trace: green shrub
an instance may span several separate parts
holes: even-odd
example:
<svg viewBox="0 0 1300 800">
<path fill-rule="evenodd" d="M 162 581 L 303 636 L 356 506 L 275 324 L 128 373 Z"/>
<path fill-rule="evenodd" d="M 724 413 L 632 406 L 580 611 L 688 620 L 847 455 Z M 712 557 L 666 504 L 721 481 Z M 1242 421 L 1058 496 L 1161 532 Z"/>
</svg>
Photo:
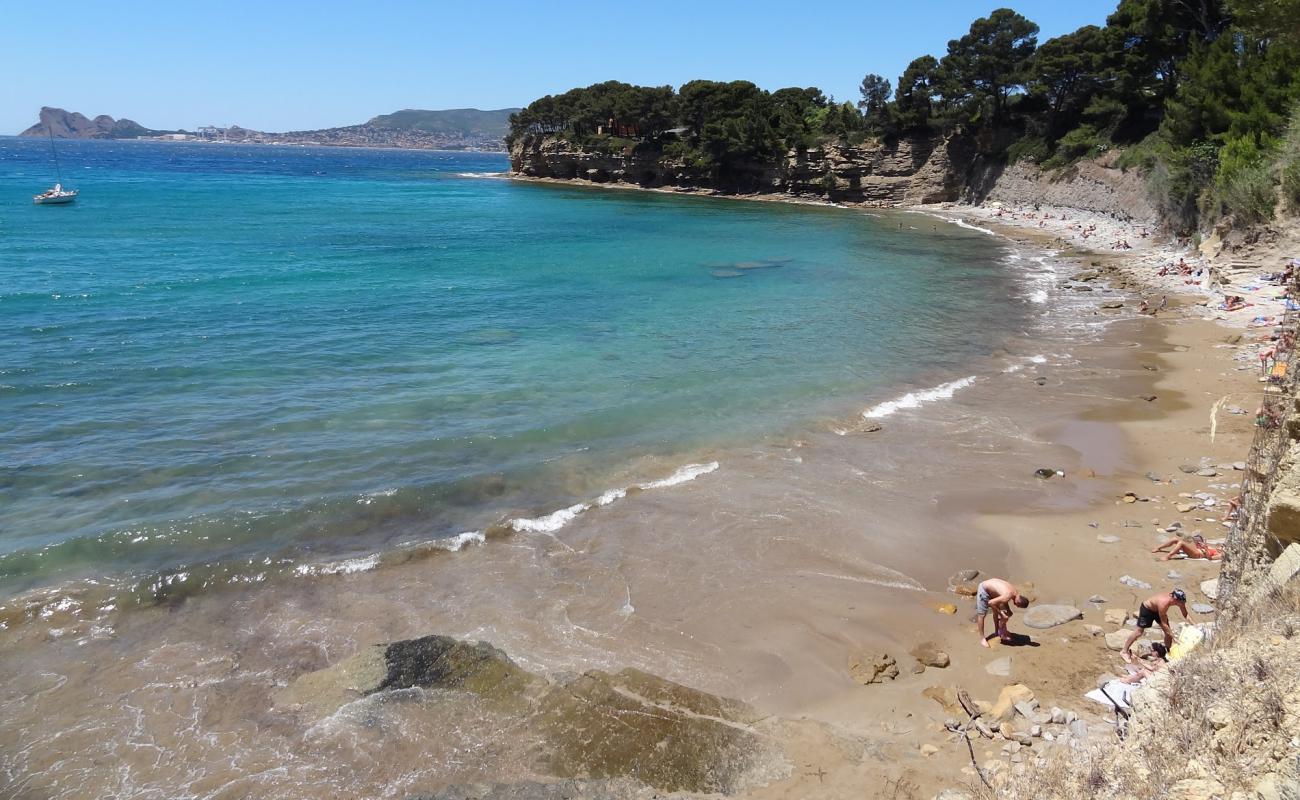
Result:
<svg viewBox="0 0 1300 800">
<path fill-rule="evenodd" d="M 1213 190 L 1209 195 L 1209 211 L 1216 215 L 1232 215 L 1238 223 L 1248 225 L 1266 221 L 1273 218 L 1276 202 L 1275 184 L 1271 167 L 1272 142 L 1266 136 L 1261 144 L 1253 136 L 1244 136 L 1227 141 L 1219 153 L 1219 163 L 1215 175 Z"/>
<path fill-rule="evenodd" d="M 1035 136 L 1025 136 L 1011 144 L 1007 151 L 1007 160 L 1010 165 L 1022 161 L 1038 164 L 1047 160 L 1051 153 L 1049 145 L 1043 137 Z"/>
<path fill-rule="evenodd" d="M 1281 145 L 1280 172 L 1280 180 L 1284 197 L 1291 213 L 1300 213 L 1300 104 L 1293 111 Z"/>
<path fill-rule="evenodd" d="M 1058 141 L 1053 155 L 1042 164 L 1046 169 L 1054 169 L 1066 166 L 1082 158 L 1099 155 L 1110 147 L 1107 142 L 1092 125 L 1085 124 L 1069 132 Z"/>
</svg>

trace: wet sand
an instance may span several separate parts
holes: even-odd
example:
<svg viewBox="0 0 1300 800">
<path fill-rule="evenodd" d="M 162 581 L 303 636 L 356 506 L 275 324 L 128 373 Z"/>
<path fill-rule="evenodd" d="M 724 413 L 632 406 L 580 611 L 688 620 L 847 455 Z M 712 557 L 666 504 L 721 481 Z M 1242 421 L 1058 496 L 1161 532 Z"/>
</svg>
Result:
<svg viewBox="0 0 1300 800">
<path fill-rule="evenodd" d="M 398 797 L 460 783 L 539 778 L 511 721 L 482 708 L 416 701 L 353 709 L 323 718 L 272 700 L 294 678 L 341 661 L 369 644 L 436 633 L 491 641 L 529 670 L 549 675 L 632 666 L 698 689 L 739 699 L 782 721 L 778 743 L 787 755 L 753 777 L 752 797 L 880 796 L 901 782 L 923 796 L 965 781 L 966 750 L 946 741 L 943 710 L 920 694 L 929 685 L 959 685 L 988 700 L 1008 681 L 1025 682 L 1045 704 L 1088 710 L 1079 695 L 1118 660 L 1082 628 L 1103 614 L 1084 601 L 1094 593 L 1131 610 L 1141 598 L 1115 580 L 1126 573 L 1159 587 L 1169 567 L 1146 552 L 1157 540 L 1152 520 L 1193 522 L 1172 508 L 1177 494 L 1235 480 L 1189 477 L 1179 464 L 1240 460 L 1253 430 L 1250 416 L 1219 416 L 1211 444 L 1209 408 L 1222 397 L 1249 409 L 1259 386 L 1218 344 L 1232 332 L 1213 323 L 1102 310 L 1057 288 L 1052 302 L 1067 311 L 1052 329 L 1029 332 L 971 371 L 977 379 L 952 395 L 880 418 L 881 431 L 865 432 L 858 405 L 791 435 L 733 452 L 692 454 L 695 462 L 719 461 L 720 469 L 667 491 L 643 492 L 584 514 L 556 534 L 517 534 L 376 569 L 193 597 L 170 606 L 85 620 L 70 611 L 0 632 L 0 713 L 8 722 L 0 736 L 6 791 L 33 798 L 118 793 L 140 796 Z M 971 602 L 948 592 L 948 575 L 967 567 L 1034 585 L 1039 601 L 1068 601 L 1087 611 L 1087 619 L 1033 635 L 1035 646 L 981 649 L 970 626 Z M 848 672 L 854 658 L 879 650 L 897 657 L 902 674 L 894 682 L 863 687 Z M 952 667 L 911 675 L 907 651 L 922 641 L 936 641 L 952 655 Z M 1213 564 L 1175 564 L 1189 589 L 1218 570 Z M 984 664 L 1009 653 L 1014 658 L 1011 681 L 986 674 Z M 1066 477 L 1040 481 L 1038 467 L 1060 468 Z M 1118 499 L 1127 490 L 1152 499 L 1130 505 Z M 934 610 L 948 601 L 959 605 L 955 617 Z M 928 742 L 941 749 L 927 758 L 917 748 Z M 961 376 L 936 376 L 918 391 Z"/>
</svg>

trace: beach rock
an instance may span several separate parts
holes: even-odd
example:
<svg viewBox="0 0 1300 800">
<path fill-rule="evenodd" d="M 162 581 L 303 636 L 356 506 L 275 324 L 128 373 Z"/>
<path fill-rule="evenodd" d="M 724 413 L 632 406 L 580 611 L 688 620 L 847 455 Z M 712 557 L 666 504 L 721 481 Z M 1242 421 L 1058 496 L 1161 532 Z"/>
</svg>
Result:
<svg viewBox="0 0 1300 800">
<path fill-rule="evenodd" d="M 1049 380 L 1046 377 L 1040 376 L 1034 379 L 1035 384 L 1039 386 L 1045 386 Z"/>
<path fill-rule="evenodd" d="M 1028 703 L 1034 699 L 1034 695 L 1031 689 L 1022 684 L 1011 684 L 1003 687 L 997 700 L 993 705 L 988 714 L 991 719 L 999 724 L 1011 721 L 1015 715 L 1015 704 L 1020 703 Z"/>
<path fill-rule="evenodd" d="M 1023 621 L 1026 626 L 1037 629 L 1045 629 L 1055 627 L 1071 621 L 1083 618 L 1083 612 L 1074 606 L 1049 604 L 1034 606 L 1023 613 Z"/>
<path fill-rule="evenodd" d="M 1188 513 L 1194 510 L 1197 506 L 1193 504 L 1187 503 L 1180 503 L 1175 505 L 1176 510 L 1182 513 Z"/>
<path fill-rule="evenodd" d="M 1131 630 L 1123 629 L 1111 632 L 1105 635 L 1105 644 L 1108 649 L 1115 652 L 1121 652 L 1125 643 L 1131 634 Z"/>
<path fill-rule="evenodd" d="M 954 593 L 960 596 L 972 597 L 977 594 L 979 584 L 973 581 L 967 581 L 952 586 L 951 589 Z"/>
<path fill-rule="evenodd" d="M 972 796 L 966 792 L 954 789 L 946 789 L 934 796 L 933 800 L 973 800 Z"/>
<path fill-rule="evenodd" d="M 886 653 L 867 654 L 855 660 L 850 663 L 849 670 L 855 681 L 863 685 L 867 685 L 895 680 L 900 673 L 895 659 Z"/>
<path fill-rule="evenodd" d="M 1136 579 L 1129 575 L 1124 575 L 1118 580 L 1122 584 L 1137 589 L 1151 589 L 1152 585 L 1146 582 Z"/>
<path fill-rule="evenodd" d="M 1115 300 L 1103 301 L 1100 306 L 1103 309 L 1116 309 L 1124 307 L 1124 301 Z"/>
<path fill-rule="evenodd" d="M 1151 394 L 1145 394 L 1138 397 L 1147 402 L 1152 402 L 1157 399 L 1157 395 Z"/>
<path fill-rule="evenodd" d="M 1219 580 L 1216 578 L 1201 583 L 1199 588 L 1203 595 L 1212 601 L 1217 599 Z"/>
<path fill-rule="evenodd" d="M 1085 624 L 1084 627 L 1085 631 L 1090 635 L 1096 637 L 1104 634 L 1104 630 L 1101 626 L 1090 624 Z"/>
<path fill-rule="evenodd" d="M 1000 677 L 1010 677 L 1012 666 L 1012 658 L 1009 656 L 997 659 L 986 664 L 985 670 L 988 674 Z"/>
<path fill-rule="evenodd" d="M 1124 494 L 1121 498 L 1122 502 L 1130 504 L 1138 502 L 1138 497 L 1134 492 L 1129 492 Z"/>
<path fill-rule="evenodd" d="M 939 748 L 931 744 L 927 744 L 920 745 L 919 751 L 922 756 L 929 757 L 939 752 Z"/>
<path fill-rule="evenodd" d="M 1112 535 L 1097 535 L 1097 542 L 1105 544 L 1113 544 L 1121 541 L 1120 537 Z"/>
<path fill-rule="evenodd" d="M 1246 462 L 1242 461 L 1237 461 L 1232 464 L 1232 469 L 1236 471 L 1244 471 L 1246 468 Z"/>
<path fill-rule="evenodd" d="M 1215 477 L 1218 475 L 1218 471 L 1212 467 L 1207 467 L 1198 470 L 1195 474 L 1201 477 Z"/>
<path fill-rule="evenodd" d="M 946 713 L 963 719 L 967 716 L 957 697 L 957 690 L 951 687 L 931 686 L 922 691 L 922 696 L 931 699 L 940 705 Z"/>
<path fill-rule="evenodd" d="M 1050 711 L 1051 724 L 1062 725 L 1066 723 L 1066 712 L 1058 707 L 1052 707 Z"/>
<path fill-rule="evenodd" d="M 1125 624 L 1129 618 L 1129 610 L 1120 608 L 1112 608 L 1105 611 L 1103 617 L 1104 621 L 1108 624 L 1112 625 L 1121 626 Z"/>
<path fill-rule="evenodd" d="M 1087 602 L 1091 604 L 1103 604 L 1108 602 L 1106 598 L 1100 595 L 1095 595 L 1090 596 Z"/>
<path fill-rule="evenodd" d="M 951 576 L 948 581 L 949 586 L 954 586 L 958 584 L 974 580 L 980 574 L 978 569 L 969 568 L 958 571 Z"/>
<path fill-rule="evenodd" d="M 1148 472 L 1144 475 L 1147 479 L 1155 483 L 1159 483 L 1162 482 L 1162 477 L 1158 475 L 1153 472 Z"/>
<path fill-rule="evenodd" d="M 1041 479 L 1049 479 L 1057 476 L 1058 470 L 1050 468 L 1039 468 L 1034 471 L 1035 476 Z"/>
<path fill-rule="evenodd" d="M 870 433 L 877 432 L 883 429 L 883 424 L 876 422 L 868 422 L 860 426 L 857 431 L 861 433 Z"/>
<path fill-rule="evenodd" d="M 936 611 L 943 614 L 955 615 L 958 611 L 956 604 L 947 603 L 939 604 L 934 607 Z"/>
<path fill-rule="evenodd" d="M 1208 614 L 1215 613 L 1216 610 L 1214 606 L 1202 603 L 1191 603 L 1189 607 L 1194 613 L 1203 614 Z"/>
<path fill-rule="evenodd" d="M 925 642 L 912 649 L 909 653 L 926 667 L 945 668 L 950 665 L 950 655 L 931 642 Z"/>
<path fill-rule="evenodd" d="M 1199 468 L 1198 466 L 1189 464 L 1182 464 L 1177 468 L 1181 471 L 1188 474 L 1193 474 L 1197 472 Z"/>
<path fill-rule="evenodd" d="M 1100 277 L 1100 273 L 1095 270 L 1084 270 L 1070 277 L 1069 280 L 1077 282 L 1087 282 L 1092 281 Z"/>
</svg>

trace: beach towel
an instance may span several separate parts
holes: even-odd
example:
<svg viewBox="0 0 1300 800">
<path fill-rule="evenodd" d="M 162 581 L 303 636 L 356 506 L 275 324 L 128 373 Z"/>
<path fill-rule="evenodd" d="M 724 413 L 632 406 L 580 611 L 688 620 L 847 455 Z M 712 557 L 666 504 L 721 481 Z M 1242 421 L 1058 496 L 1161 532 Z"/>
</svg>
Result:
<svg viewBox="0 0 1300 800">
<path fill-rule="evenodd" d="M 1112 680 L 1102 689 L 1095 689 L 1085 694 L 1085 698 L 1102 704 L 1109 708 L 1113 708 L 1116 703 L 1122 708 L 1127 709 L 1131 707 L 1130 699 L 1133 691 L 1142 684 L 1126 684 L 1116 680 Z"/>
<path fill-rule="evenodd" d="M 1180 631 L 1169 653 L 1169 661 L 1174 662 L 1184 657 L 1198 646 L 1205 639 L 1205 633 L 1196 625 L 1186 625 Z"/>
</svg>

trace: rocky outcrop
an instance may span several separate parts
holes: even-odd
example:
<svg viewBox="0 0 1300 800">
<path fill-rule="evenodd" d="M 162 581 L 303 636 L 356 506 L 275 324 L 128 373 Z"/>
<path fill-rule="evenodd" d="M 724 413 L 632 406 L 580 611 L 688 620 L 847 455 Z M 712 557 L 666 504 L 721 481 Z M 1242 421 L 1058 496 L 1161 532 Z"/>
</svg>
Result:
<svg viewBox="0 0 1300 800">
<path fill-rule="evenodd" d="M 973 178 L 963 194 L 963 199 L 974 202 L 995 201 L 1017 206 L 1040 204 L 1050 206 L 1074 208 L 1155 226 L 1159 220 L 1158 212 L 1150 202 L 1148 190 L 1142 177 L 1135 171 L 1122 171 L 1114 166 L 1118 152 L 1113 151 L 1100 158 L 1081 161 L 1062 170 L 1047 172 L 1031 164 L 1019 163 L 990 171 L 987 184 Z"/>
<path fill-rule="evenodd" d="M 776 165 L 754 165 L 746 174 L 746 192 L 761 194 L 776 194 L 882 206 L 940 202 L 957 199 L 965 182 L 964 172 L 973 155 L 961 138 L 911 137 L 892 142 L 871 141 L 857 146 L 835 141 L 810 150 L 792 150 Z M 718 185 L 706 170 L 643 145 L 630 145 L 610 152 L 584 149 L 563 138 L 552 136 L 528 136 L 515 141 L 510 152 L 512 173 L 520 177 L 634 185 L 646 188 L 675 188 L 685 190 L 731 191 L 730 187 Z"/>
<path fill-rule="evenodd" d="M 91 119 L 78 112 L 69 112 L 61 108 L 43 107 L 40 112 L 40 122 L 21 132 L 18 136 L 35 137 L 43 137 L 51 135 L 55 138 L 86 139 L 118 139 L 161 134 L 167 132 L 148 129 L 129 119 L 116 120 L 109 115 L 101 115 Z"/>
<path fill-rule="evenodd" d="M 734 792 L 751 772 L 775 756 L 769 737 L 758 729 L 764 717 L 744 703 L 695 690 L 632 668 L 612 673 L 596 670 L 556 681 L 526 670 L 492 645 L 435 635 L 369 647 L 352 657 L 327 668 L 302 675 L 278 693 L 274 703 L 279 710 L 330 718 L 346 705 L 370 699 L 380 701 L 401 692 L 425 690 L 426 702 L 460 698 L 477 707 L 489 709 L 497 725 L 507 720 L 515 738 L 530 745 L 529 762 L 536 764 L 541 777 L 593 779 L 589 796 L 641 797 L 640 786 L 663 792 Z M 444 797 L 552 797 L 549 783 L 521 785 L 518 791 L 496 788 L 465 789 Z"/>
</svg>

